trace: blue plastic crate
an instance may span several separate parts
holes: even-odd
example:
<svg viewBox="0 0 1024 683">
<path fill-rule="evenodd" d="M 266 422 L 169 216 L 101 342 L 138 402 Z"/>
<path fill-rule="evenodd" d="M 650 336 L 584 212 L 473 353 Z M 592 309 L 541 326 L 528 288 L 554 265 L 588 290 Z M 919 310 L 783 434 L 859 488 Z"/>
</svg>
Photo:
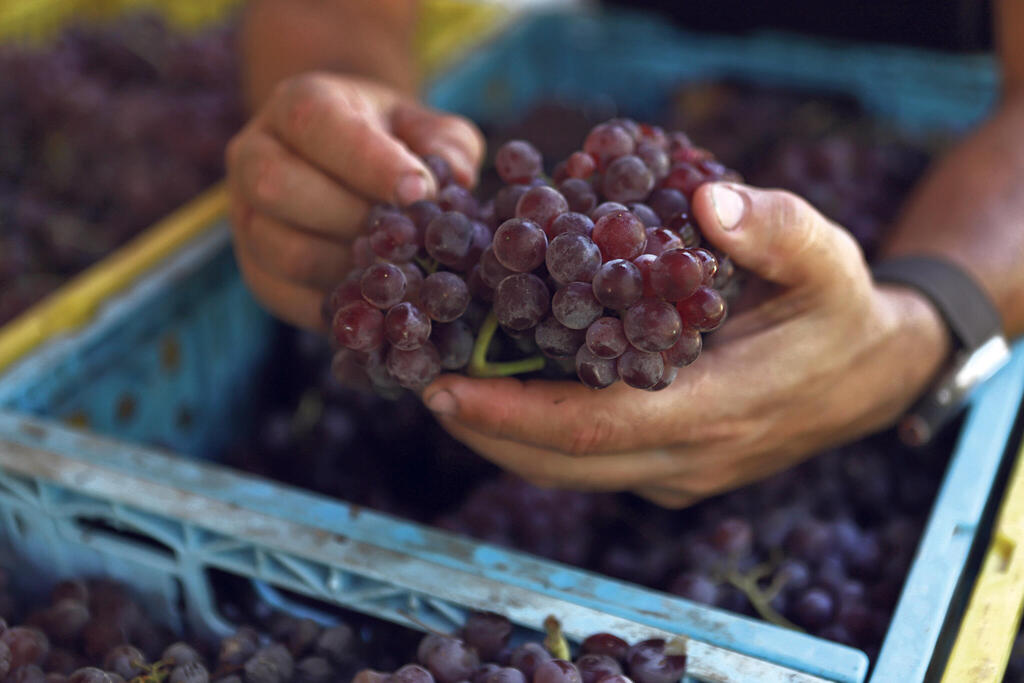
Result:
<svg viewBox="0 0 1024 683">
<path fill-rule="evenodd" d="M 222 632 L 203 569 L 213 567 L 417 626 L 453 624 L 467 607 L 500 608 L 522 625 L 536 628 L 546 612 L 558 612 L 575 636 L 607 626 L 638 634 L 657 630 L 689 636 L 698 680 L 864 681 L 867 657 L 853 649 L 534 558 L 481 545 L 210 466 L 159 455 L 11 414 L 0 415 L 0 550 L 53 575 L 98 570 L 142 584 L 165 609 L 183 594 L 193 626 Z M 730 76 L 856 95 L 869 110 L 908 128 L 963 127 L 981 116 L 995 95 L 991 60 L 942 58 L 912 51 L 870 49 L 762 36 L 748 39 L 696 36 L 628 15 L 543 17 L 518 26 L 432 86 L 431 102 L 490 122 L 515 116 L 538 98 L 627 102 L 631 111 L 657 111 L 672 88 L 685 80 Z M 259 362 L 266 356 L 272 323 L 245 291 L 226 244 L 226 230 L 222 225 L 154 271 L 133 291 L 110 301 L 88 328 L 44 346 L 0 378 L 0 408 L 59 420 L 124 440 L 161 445 L 187 455 L 209 458 L 219 451 L 248 414 Z M 1024 392 L 1024 349 L 1017 347 L 1014 360 L 976 396 L 871 679 L 880 683 L 922 680 L 961 576 Z"/>
</svg>

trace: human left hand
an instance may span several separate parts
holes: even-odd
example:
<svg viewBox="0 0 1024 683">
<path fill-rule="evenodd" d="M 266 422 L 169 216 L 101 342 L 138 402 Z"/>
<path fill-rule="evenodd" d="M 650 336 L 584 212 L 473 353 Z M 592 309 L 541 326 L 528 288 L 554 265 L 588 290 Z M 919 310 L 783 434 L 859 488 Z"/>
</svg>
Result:
<svg viewBox="0 0 1024 683">
<path fill-rule="evenodd" d="M 441 376 L 422 393 L 424 401 L 450 433 L 486 458 L 542 486 L 596 490 L 631 490 L 666 507 L 681 507 L 782 470 L 831 445 L 874 431 L 893 423 L 923 389 L 949 351 L 950 342 L 936 310 L 912 290 L 874 284 L 860 249 L 850 236 L 794 194 L 716 182 L 699 188 L 691 206 L 706 239 L 776 292 L 748 310 L 737 313 L 707 340 L 707 348 L 693 365 L 682 369 L 671 387 L 659 392 L 642 392 L 619 383 L 600 392 L 569 381 L 470 378 L 451 374 Z"/>
</svg>

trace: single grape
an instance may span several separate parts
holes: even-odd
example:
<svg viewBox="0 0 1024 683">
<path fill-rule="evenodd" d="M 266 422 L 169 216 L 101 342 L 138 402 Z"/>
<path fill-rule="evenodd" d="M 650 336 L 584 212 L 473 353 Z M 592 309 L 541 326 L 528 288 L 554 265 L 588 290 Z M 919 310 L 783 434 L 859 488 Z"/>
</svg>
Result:
<svg viewBox="0 0 1024 683">
<path fill-rule="evenodd" d="M 384 340 L 384 332 L 383 328 L 384 314 L 378 309 L 363 301 L 356 301 L 345 306 L 337 312 L 332 323 L 332 330 L 335 341 L 341 346 L 358 351 L 369 351 L 381 345 Z"/>
<path fill-rule="evenodd" d="M 50 639 L 57 643 L 64 644 L 70 643 L 77 639 L 92 616 L 87 606 L 83 601 L 73 598 L 67 598 L 57 602 L 39 614 L 35 624 L 42 629 Z"/>
<path fill-rule="evenodd" d="M 420 289 L 424 279 L 423 271 L 415 262 L 404 262 L 397 265 L 406 277 L 406 289 L 403 301 L 409 302 L 415 304 L 419 302 Z"/>
<path fill-rule="evenodd" d="M 423 663 L 439 683 L 456 683 L 460 681 L 467 680 L 480 663 L 477 653 L 461 639 L 446 637 L 437 642 L 433 647 L 427 649 Z"/>
<path fill-rule="evenodd" d="M 572 233 L 584 235 L 588 237 L 591 235 L 593 228 L 593 221 L 584 213 L 579 213 L 570 211 L 559 216 L 553 221 L 550 230 L 552 240 L 563 233 Z"/>
<path fill-rule="evenodd" d="M 646 229 L 642 222 L 628 211 L 612 212 L 596 220 L 591 237 L 598 246 L 605 261 L 610 261 L 616 259 L 632 259 L 644 252 L 646 241 Z"/>
<path fill-rule="evenodd" d="M 817 563 L 832 550 L 835 544 L 835 539 L 830 529 L 824 522 L 813 519 L 801 519 L 787 535 L 784 544 L 785 549 L 791 557 L 810 563 Z"/>
<path fill-rule="evenodd" d="M 434 218 L 428 225 L 424 237 L 424 245 L 429 255 L 443 265 L 454 266 L 466 257 L 473 241 L 474 233 L 473 225 L 469 218 L 459 212 L 447 211 Z"/>
<path fill-rule="evenodd" d="M 541 226 L 532 220 L 521 218 L 514 218 L 502 223 L 495 233 L 492 246 L 494 255 L 502 266 L 510 270 L 521 273 L 529 272 L 535 269 L 543 263 L 548 245 L 548 238 Z"/>
<path fill-rule="evenodd" d="M 735 517 L 728 517 L 717 522 L 711 532 L 709 539 L 713 547 L 725 555 L 734 558 L 740 558 L 752 552 L 754 541 L 754 532 L 749 522 L 741 518 Z"/>
<path fill-rule="evenodd" d="M 553 220 L 559 215 L 570 210 L 565 197 L 554 188 L 544 185 L 531 188 L 521 196 L 516 206 L 516 217 L 528 219 L 534 222 L 547 232 Z"/>
<path fill-rule="evenodd" d="M 160 659 L 174 666 L 179 666 L 188 664 L 194 662 L 202 663 L 202 659 L 197 651 L 190 645 L 184 642 L 178 641 L 166 647 L 161 654 Z"/>
<path fill-rule="evenodd" d="M 593 287 L 587 283 L 581 282 L 571 282 L 557 290 L 552 298 L 551 307 L 552 313 L 558 322 L 567 327 L 574 330 L 584 330 L 600 317 L 604 310 L 603 305 L 598 302 L 593 292 Z"/>
<path fill-rule="evenodd" d="M 569 211 L 588 214 L 597 206 L 597 196 L 593 188 L 589 182 L 575 178 L 569 178 L 560 182 L 558 186 L 558 190 L 566 199 Z"/>
<path fill-rule="evenodd" d="M 582 678 L 580 673 L 574 664 L 560 659 L 553 659 L 539 664 L 535 670 L 532 679 L 533 683 L 582 683 Z"/>
<path fill-rule="evenodd" d="M 467 189 L 455 184 L 448 184 L 439 191 L 437 197 L 437 203 L 443 211 L 450 212 L 456 212 L 468 217 L 475 217 L 478 207 L 478 203 L 471 193 Z"/>
<path fill-rule="evenodd" d="M 499 323 L 504 326 L 513 330 L 525 330 L 537 325 L 550 308 L 550 294 L 544 282 L 538 276 L 528 273 L 518 273 L 504 279 L 495 290 L 493 308 Z"/>
<path fill-rule="evenodd" d="M 579 179 L 587 179 L 592 175 L 596 169 L 596 163 L 594 159 L 591 155 L 581 151 L 573 152 L 568 158 L 566 170 L 569 177 Z"/>
<path fill-rule="evenodd" d="M 381 217 L 371 229 L 369 236 L 369 244 L 374 253 L 379 257 L 396 263 L 410 260 L 415 256 L 418 249 L 417 238 L 417 228 L 413 221 L 404 215 L 396 213 L 388 213 Z"/>
<path fill-rule="evenodd" d="M 833 618 L 835 608 L 834 601 L 831 595 L 822 588 L 813 587 L 801 593 L 794 606 L 794 615 L 799 624 L 810 629 L 815 629 L 825 625 Z"/>
<path fill-rule="evenodd" d="M 554 185 L 558 186 L 565 180 L 569 179 L 567 168 L 567 162 L 563 160 L 556 164 L 552 171 L 551 178 Z"/>
<path fill-rule="evenodd" d="M 705 177 L 693 164 L 685 162 L 678 162 L 673 164 L 668 174 L 662 181 L 663 187 L 678 190 L 684 194 L 688 200 L 692 198 L 693 194 L 697 188 L 706 181 Z"/>
<path fill-rule="evenodd" d="M 619 377 L 629 386 L 640 389 L 648 389 L 656 385 L 664 373 L 664 362 L 660 354 L 642 351 L 630 346 L 616 361 Z"/>
<path fill-rule="evenodd" d="M 559 283 L 581 282 L 590 283 L 602 264 L 602 255 L 597 245 L 588 236 L 572 233 L 566 233 L 554 238 L 548 246 L 545 257 L 548 273 Z"/>
<path fill-rule="evenodd" d="M 701 263 L 703 276 L 702 279 L 702 284 L 709 287 L 714 281 L 718 266 L 718 260 L 710 250 L 699 247 L 692 249 L 692 253 L 696 256 Z"/>
<path fill-rule="evenodd" d="M 700 261 L 691 251 L 684 249 L 671 249 L 662 253 L 651 266 L 650 273 L 651 285 L 657 294 L 670 301 L 680 301 L 694 294 L 700 286 L 703 274 L 703 270 Z"/>
<path fill-rule="evenodd" d="M 586 336 L 586 345 L 596 356 L 606 359 L 615 359 L 622 355 L 629 346 L 629 342 L 624 331 L 621 319 L 609 316 L 596 319 L 588 328 Z"/>
<path fill-rule="evenodd" d="M 389 309 L 385 316 L 384 323 L 384 330 L 387 341 L 396 348 L 404 350 L 411 350 L 417 348 L 427 341 L 431 333 L 431 321 L 428 315 L 412 304 L 407 302 L 402 302 Z"/>
<path fill-rule="evenodd" d="M 607 124 L 619 126 L 625 130 L 635 142 L 641 140 L 641 129 L 639 124 L 633 119 L 626 117 L 618 117 L 607 120 Z"/>
<path fill-rule="evenodd" d="M 114 648 L 107 653 L 103 661 L 104 669 L 116 673 L 126 680 L 131 679 L 141 674 L 147 664 L 146 658 L 140 650 L 130 645 L 121 645 Z"/>
<path fill-rule="evenodd" d="M 423 157 L 423 161 L 430 170 L 436 181 L 438 187 L 442 187 L 451 183 L 455 180 L 449 163 L 441 156 L 434 154 L 430 154 Z"/>
<path fill-rule="evenodd" d="M 387 263 L 376 263 L 365 270 L 360 280 L 361 290 L 363 298 L 372 305 L 383 310 L 386 310 L 402 301 L 406 290 L 406 280 L 404 272 L 395 264 Z"/>
<path fill-rule="evenodd" d="M 420 306 L 431 319 L 438 322 L 450 322 L 460 317 L 466 310 L 470 301 L 470 293 L 466 282 L 456 274 L 445 271 L 439 271 L 427 276 L 422 283 L 419 296 Z"/>
<path fill-rule="evenodd" d="M 685 325 L 704 332 L 712 331 L 722 324 L 727 314 L 727 307 L 724 299 L 718 291 L 709 287 L 701 286 L 689 297 L 677 303 L 678 311 Z"/>
<path fill-rule="evenodd" d="M 513 667 L 519 670 L 525 675 L 528 680 L 532 680 L 534 674 L 537 668 L 542 664 L 553 659 L 552 655 L 538 643 L 528 642 L 514 650 L 511 654 L 509 664 Z"/>
<path fill-rule="evenodd" d="M 659 299 L 647 298 L 639 301 L 628 308 L 622 316 L 623 329 L 629 342 L 640 351 L 657 352 L 669 349 L 678 341 L 682 331 L 682 323 L 679 314 L 672 305 Z"/>
<path fill-rule="evenodd" d="M 635 148 L 635 139 L 621 126 L 609 123 L 596 125 L 589 133 L 584 142 L 583 151 L 593 158 L 599 171 L 603 171 L 611 161 L 625 155 L 631 154 Z"/>
<path fill-rule="evenodd" d="M 658 256 L 671 249 L 683 249 L 685 246 L 678 234 L 664 228 L 649 228 L 646 229 L 647 239 L 645 250 L 645 254 L 651 254 Z"/>
<path fill-rule="evenodd" d="M 408 389 L 417 390 L 423 388 L 435 379 L 441 372 L 440 356 L 436 348 L 431 342 L 427 341 L 417 348 L 412 350 L 404 350 L 393 347 L 388 351 L 386 365 L 387 369 L 400 385 Z"/>
<path fill-rule="evenodd" d="M 521 140 L 511 140 L 499 147 L 495 155 L 495 167 L 499 175 L 504 182 L 509 184 L 518 183 L 527 183 L 542 172 L 542 158 L 540 153 L 531 143 Z"/>
<path fill-rule="evenodd" d="M 551 358 L 572 358 L 584 343 L 585 333 L 582 329 L 571 329 L 562 324 L 552 315 L 543 320 L 534 328 L 535 342 L 543 354 Z"/>
<path fill-rule="evenodd" d="M 623 259 L 610 260 L 602 265 L 593 278 L 593 292 L 598 301 L 608 308 L 619 310 L 627 308 L 641 298 L 643 290 L 643 279 L 639 268 L 631 262 Z"/>
<path fill-rule="evenodd" d="M 529 190 L 531 185 L 507 185 L 498 190 L 495 196 L 494 203 L 494 219 L 499 224 L 507 220 L 516 216 L 516 207 L 521 197 Z"/>
<path fill-rule="evenodd" d="M 395 671 L 388 679 L 389 683 L 435 683 L 434 677 L 430 671 L 423 667 L 415 664 L 408 664 Z"/>
<path fill-rule="evenodd" d="M 677 683 L 686 674 L 686 654 L 671 654 L 666 651 L 666 642 L 662 639 L 650 639 L 636 644 L 631 648 L 628 657 L 628 666 L 629 676 L 637 683 Z"/>
<path fill-rule="evenodd" d="M 640 141 L 636 147 L 635 153 L 643 162 L 649 170 L 655 181 L 660 181 L 668 175 L 670 168 L 671 161 L 667 152 L 661 145 L 647 141 Z"/>
<path fill-rule="evenodd" d="M 516 668 L 510 667 L 498 667 L 497 670 L 491 672 L 483 679 L 483 683 L 528 683 L 528 679 L 522 671 Z"/>
<path fill-rule="evenodd" d="M 599 220 L 603 217 L 612 213 L 628 211 L 628 207 L 621 203 L 608 201 L 600 204 L 589 213 L 591 220 L 595 222 Z"/>
<path fill-rule="evenodd" d="M 646 204 L 638 202 L 633 202 L 628 205 L 629 210 L 644 224 L 646 229 L 660 227 L 661 223 L 660 219 L 650 207 Z"/>
<path fill-rule="evenodd" d="M 594 354 L 586 345 L 582 345 L 578 351 L 575 359 L 577 375 L 581 382 L 587 387 L 597 389 L 608 387 L 615 383 L 618 379 L 616 360 L 601 358 Z"/>
<path fill-rule="evenodd" d="M 639 269 L 643 285 L 643 297 L 648 298 L 654 298 L 658 296 L 651 283 L 650 270 L 657 257 L 649 253 L 644 253 L 632 260 L 633 264 Z"/>
<path fill-rule="evenodd" d="M 635 202 L 641 202 L 647 198 L 654 185 L 654 176 L 642 159 L 634 155 L 624 155 L 611 162 L 603 174 L 601 188 L 604 197 L 608 200 L 622 203 Z"/>
<path fill-rule="evenodd" d="M 676 189 L 668 188 L 659 188 L 652 191 L 646 202 L 659 217 L 662 225 L 666 225 L 671 217 L 684 213 L 688 215 L 690 210 L 690 205 L 684 194 Z"/>
<path fill-rule="evenodd" d="M 236 633 L 221 640 L 218 657 L 218 663 L 224 667 L 233 668 L 240 667 L 255 654 L 259 646 L 259 635 L 250 628 L 242 627 Z"/>
<path fill-rule="evenodd" d="M 576 660 L 576 666 L 580 674 L 582 683 L 596 683 L 604 677 L 614 675 L 621 674 L 622 670 L 621 666 L 615 658 L 605 654 L 584 654 Z"/>
<path fill-rule="evenodd" d="M 441 367 L 446 370 L 458 370 L 466 366 L 470 359 L 474 345 L 474 335 L 469 325 L 461 319 L 448 323 L 438 323 L 432 326 L 431 340 L 437 348 L 440 359 Z"/>
<path fill-rule="evenodd" d="M 684 326 L 678 339 L 672 347 L 662 352 L 663 357 L 667 365 L 678 368 L 684 367 L 694 362 L 699 356 L 702 349 L 702 337 L 696 329 Z"/>
<path fill-rule="evenodd" d="M 474 611 L 468 615 L 463 629 L 463 637 L 466 643 L 475 649 L 483 660 L 494 660 L 500 651 L 508 644 L 512 631 L 512 625 L 507 617 L 493 612 Z"/>
<path fill-rule="evenodd" d="M 712 579 L 703 574 L 695 572 L 685 572 L 674 579 L 669 589 L 670 592 L 692 601 L 707 605 L 715 605 L 719 595 L 719 587 Z"/>
<path fill-rule="evenodd" d="M 373 228 L 379 221 L 383 217 L 390 214 L 398 213 L 400 210 L 396 205 L 385 203 L 381 203 L 372 205 L 364 218 L 364 227 L 367 232 Z"/>
<path fill-rule="evenodd" d="M 203 665 L 197 662 L 177 666 L 172 669 L 167 679 L 167 683 L 209 683 L 209 673 Z"/>
</svg>

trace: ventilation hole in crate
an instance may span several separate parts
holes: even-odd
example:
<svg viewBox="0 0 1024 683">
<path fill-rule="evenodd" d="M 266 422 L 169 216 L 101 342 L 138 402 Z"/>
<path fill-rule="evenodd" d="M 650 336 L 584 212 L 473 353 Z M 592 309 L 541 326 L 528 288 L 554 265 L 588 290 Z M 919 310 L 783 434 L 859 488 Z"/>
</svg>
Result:
<svg viewBox="0 0 1024 683">
<path fill-rule="evenodd" d="M 185 431 L 190 430 L 194 422 L 194 417 L 192 409 L 185 405 L 180 405 L 178 408 L 176 418 L 176 425 L 180 430 Z"/>
<path fill-rule="evenodd" d="M 63 422 L 70 427 L 80 429 L 88 429 L 90 426 L 90 420 L 87 414 L 81 411 L 77 411 L 63 417 Z"/>
<path fill-rule="evenodd" d="M 176 337 L 169 335 L 162 340 L 160 352 L 160 362 L 162 367 L 166 372 L 171 373 L 177 372 L 181 366 L 181 362 L 182 352 L 180 343 Z"/>
<path fill-rule="evenodd" d="M 123 525 L 108 519 L 96 517 L 77 517 L 73 520 L 80 530 L 85 541 L 89 542 L 95 539 L 100 539 L 119 542 L 127 546 L 132 546 L 160 554 L 170 560 L 175 559 L 175 552 L 173 548 L 147 534 L 127 528 Z"/>
<path fill-rule="evenodd" d="M 137 401 L 131 394 L 124 394 L 117 400 L 116 411 L 116 416 L 118 421 L 123 422 L 128 422 L 135 416 L 137 408 Z"/>
</svg>

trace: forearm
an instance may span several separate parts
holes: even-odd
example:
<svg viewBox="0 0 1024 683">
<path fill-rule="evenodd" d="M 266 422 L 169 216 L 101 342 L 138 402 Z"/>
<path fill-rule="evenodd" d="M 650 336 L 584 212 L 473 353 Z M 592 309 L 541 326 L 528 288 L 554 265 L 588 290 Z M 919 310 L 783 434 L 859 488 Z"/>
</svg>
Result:
<svg viewBox="0 0 1024 683">
<path fill-rule="evenodd" d="M 250 107 L 256 107 L 268 96 L 276 83 L 290 76 L 307 71 L 325 69 L 341 71 L 375 79 L 410 94 L 415 89 L 416 77 L 412 53 L 412 42 L 417 4 L 416 0 L 375 0 L 371 2 L 340 0 L 252 0 L 246 14 L 241 41 L 245 95 Z"/>
<path fill-rule="evenodd" d="M 937 255 L 951 260 L 966 269 L 989 293 L 999 310 L 1008 336 L 1018 336 L 1024 333 L 1024 93 L 1018 89 L 1006 99 L 992 118 L 942 161 L 929 175 L 915 193 L 883 250 L 884 255 L 920 253 Z"/>
</svg>

